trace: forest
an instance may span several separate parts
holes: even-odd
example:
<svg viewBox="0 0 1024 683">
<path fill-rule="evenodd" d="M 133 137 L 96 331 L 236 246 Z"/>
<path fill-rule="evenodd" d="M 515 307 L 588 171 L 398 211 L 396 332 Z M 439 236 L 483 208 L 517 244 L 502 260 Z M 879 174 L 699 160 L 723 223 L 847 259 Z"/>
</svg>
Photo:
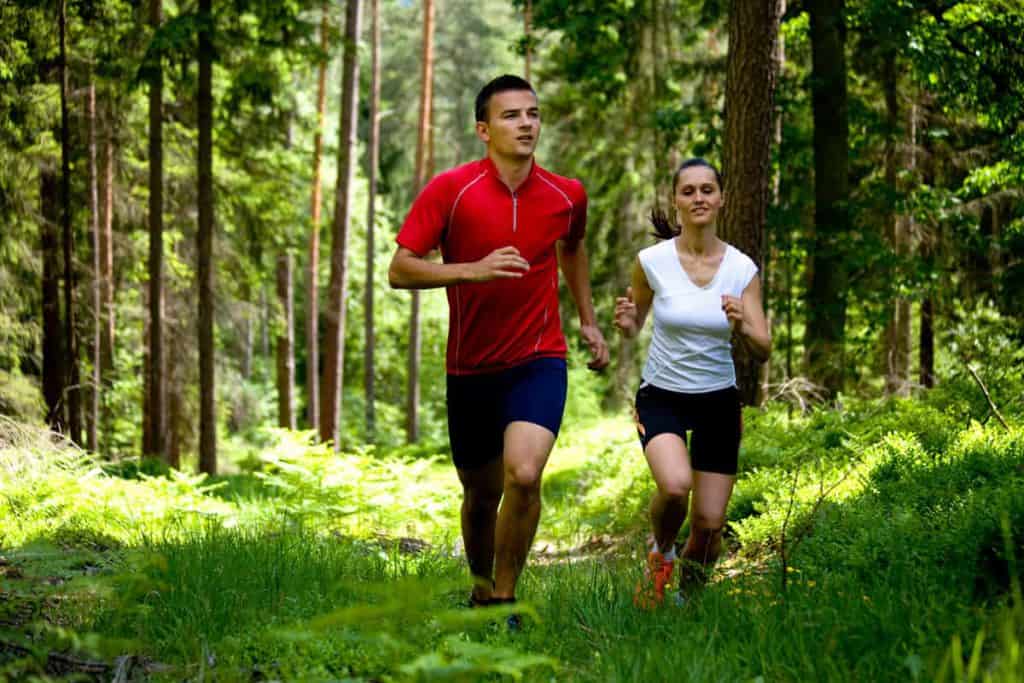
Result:
<svg viewBox="0 0 1024 683">
<path fill-rule="evenodd" d="M 1019 0 L 117 0 L 0 0 L 0 680 L 175 681 L 501 681 L 1020 681 L 1024 675 L 1024 9 Z M 535 88 L 543 124 L 535 159 L 547 169 L 582 182 L 588 197 L 585 239 L 595 314 L 612 354 L 608 368 L 592 372 L 571 293 L 562 285 L 560 304 L 568 350 L 568 396 L 562 428 L 543 475 L 541 520 L 518 591 L 522 630 L 504 628 L 512 607 L 465 608 L 469 579 L 460 529 L 461 486 L 451 461 L 445 389 L 449 310 L 444 288 L 406 291 L 389 287 L 388 268 L 409 207 L 431 177 L 487 154 L 474 126 L 474 97 L 501 73 L 525 77 Z M 744 432 L 721 555 L 697 601 L 646 611 L 632 601 L 649 542 L 648 501 L 655 486 L 636 438 L 633 404 L 652 332 L 622 336 L 612 321 L 640 250 L 655 244 L 649 214 L 672 206 L 674 171 L 692 156 L 721 168 L 725 203 L 716 231 L 758 265 L 772 348 L 766 363 L 734 350 Z"/>
</svg>

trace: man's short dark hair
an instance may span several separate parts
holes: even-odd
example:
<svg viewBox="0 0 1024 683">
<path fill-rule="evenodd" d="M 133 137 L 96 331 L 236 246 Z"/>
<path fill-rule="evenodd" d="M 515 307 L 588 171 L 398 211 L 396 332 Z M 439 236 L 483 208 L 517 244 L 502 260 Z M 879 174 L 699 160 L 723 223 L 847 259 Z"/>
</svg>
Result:
<svg viewBox="0 0 1024 683">
<path fill-rule="evenodd" d="M 507 91 L 518 91 L 527 90 L 537 95 L 531 84 L 523 78 L 513 75 L 506 74 L 493 79 L 482 88 L 476 97 L 475 110 L 476 121 L 485 123 L 488 119 L 488 107 L 491 97 L 496 94 Z"/>
</svg>

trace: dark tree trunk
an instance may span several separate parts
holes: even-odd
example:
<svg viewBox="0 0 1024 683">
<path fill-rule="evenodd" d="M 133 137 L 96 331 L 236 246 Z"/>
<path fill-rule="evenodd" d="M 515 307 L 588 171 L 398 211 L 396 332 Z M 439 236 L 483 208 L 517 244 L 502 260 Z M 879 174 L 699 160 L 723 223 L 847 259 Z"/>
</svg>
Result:
<svg viewBox="0 0 1024 683">
<path fill-rule="evenodd" d="M 286 252 L 279 255 L 277 259 L 277 295 L 281 306 L 282 316 L 282 328 L 276 340 L 278 411 L 278 423 L 281 428 L 295 429 L 294 400 L 294 327 L 292 271 L 291 253 Z"/>
<path fill-rule="evenodd" d="M 69 90 L 69 80 L 67 50 L 67 1 L 62 0 L 60 6 L 59 30 L 60 52 L 61 148 L 62 169 L 61 178 L 61 199 L 63 238 L 64 282 L 64 305 L 65 343 L 67 379 L 65 385 L 67 412 L 67 436 L 75 443 L 81 443 L 81 422 L 82 418 L 80 376 L 74 300 L 75 276 L 75 252 L 70 193 L 70 127 L 68 106 Z"/>
<path fill-rule="evenodd" d="M 424 0 L 424 13 L 421 70 L 420 117 L 416 154 L 414 194 L 418 193 L 427 182 L 427 174 L 432 104 L 433 68 L 434 11 L 433 0 Z M 407 378 L 406 433 L 408 443 L 416 443 L 419 437 L 419 416 L 418 412 L 420 391 L 419 377 L 421 361 L 421 347 L 420 294 L 418 290 L 412 290 L 410 314 L 410 328 Z"/>
<path fill-rule="evenodd" d="M 62 414 L 62 401 L 66 375 L 63 350 L 63 334 L 60 312 L 60 246 L 58 229 L 60 200 L 59 177 L 51 169 L 44 167 L 40 169 L 40 246 L 42 258 L 41 298 L 42 310 L 42 389 L 47 408 L 47 422 L 54 431 L 63 431 L 65 426 Z"/>
<path fill-rule="evenodd" d="M 327 323 L 325 363 L 322 387 L 320 436 L 323 441 L 333 441 L 335 450 L 341 450 L 340 427 L 342 396 L 345 329 L 345 309 L 347 301 L 347 260 L 348 234 L 351 211 L 350 191 L 355 162 L 358 106 L 358 44 L 360 32 L 360 0 L 347 0 L 345 45 L 342 71 L 341 116 L 339 130 L 338 173 L 335 194 L 335 212 L 333 221 L 331 271 L 329 285 L 329 303 L 326 317 Z"/>
<path fill-rule="evenodd" d="M 148 442 L 144 446 L 144 453 L 156 457 L 164 457 L 165 412 L 163 402 L 164 391 L 163 362 L 163 278 L 162 274 L 163 254 L 163 167 L 162 144 L 162 102 L 163 80 L 161 62 L 158 58 L 152 68 L 149 86 L 149 203 L 148 211 L 149 235 L 148 269 L 149 273 L 149 325 L 148 329 L 149 363 L 147 368 L 148 414 Z M 150 0 L 149 21 L 155 32 L 162 20 L 162 0 Z"/>
<path fill-rule="evenodd" d="M 307 346 L 307 419 L 311 428 L 319 429 L 320 394 L 319 389 L 319 278 L 322 180 L 321 171 L 323 148 L 323 132 L 326 108 L 326 82 L 327 64 L 325 59 L 320 62 L 318 71 L 317 114 L 317 126 L 314 138 L 313 181 L 311 203 L 311 225 L 308 268 L 306 278 L 308 298 L 306 326 Z M 326 55 L 328 47 L 329 17 L 328 3 L 323 3 L 320 33 L 320 47 Z"/>
<path fill-rule="evenodd" d="M 101 401 L 102 335 L 103 323 L 101 290 L 102 270 L 98 183 L 96 157 L 96 110 L 95 85 L 90 82 L 87 95 L 89 191 L 90 231 L 93 262 L 92 274 L 93 304 L 92 385 L 90 395 L 90 408 L 87 432 L 87 447 L 93 453 L 97 452 Z"/>
<path fill-rule="evenodd" d="M 846 77 L 844 0 L 811 0 L 807 5 L 810 11 L 812 58 L 811 90 L 814 127 L 813 141 L 815 176 L 815 223 L 809 253 L 809 284 L 807 294 L 805 338 L 807 372 L 810 380 L 822 386 L 829 398 L 833 398 L 843 389 L 845 364 L 844 347 L 848 274 L 844 248 L 848 233 L 848 117 Z"/>
<path fill-rule="evenodd" d="M 779 318 L 776 300 L 776 295 L 779 289 L 780 252 L 778 246 L 778 231 L 788 229 L 781 226 L 772 226 L 775 236 L 767 241 L 772 245 L 767 250 L 763 271 L 763 296 L 768 328 L 774 340 L 776 338 L 775 329 Z M 782 107 L 776 103 L 773 107 L 772 138 L 775 150 L 781 150 L 782 143 L 783 117 Z M 777 164 L 773 170 L 770 185 L 770 205 L 776 208 L 780 206 L 781 188 L 781 164 Z M 777 35 L 775 54 L 776 83 L 782 78 L 785 61 L 785 46 L 784 37 L 780 30 Z M 771 356 L 761 365 L 760 372 L 761 400 L 765 399 L 772 380 L 773 360 Z M 780 0 L 779 7 L 780 17 L 786 13 L 786 0 Z"/>
<path fill-rule="evenodd" d="M 375 441 L 376 431 L 375 406 L 375 322 L 374 318 L 375 230 L 375 206 L 377 190 L 377 172 L 379 164 L 380 137 L 380 118 L 379 113 L 381 92 L 380 81 L 380 52 L 381 36 L 379 0 L 371 0 L 371 18 L 372 24 L 370 125 L 368 145 L 368 194 L 366 250 L 365 313 L 364 336 L 364 388 L 366 408 L 366 439 L 371 442 Z"/>
<path fill-rule="evenodd" d="M 727 65 L 725 142 L 724 153 L 725 196 L 729 197 L 723 228 L 724 238 L 749 256 L 761 270 L 764 266 L 764 246 L 771 171 L 771 147 L 773 123 L 773 101 L 777 72 L 776 46 L 781 10 L 780 0 L 747 2 L 733 0 L 729 13 L 729 48 Z M 761 395 L 757 361 L 740 353 L 735 353 L 737 380 L 742 402 L 748 405 L 759 405 Z"/>
<path fill-rule="evenodd" d="M 895 52 L 889 50 L 884 57 L 882 68 L 882 85 L 886 107 L 886 129 L 884 159 L 884 175 L 886 189 L 894 196 L 896 191 L 897 179 L 897 161 L 899 130 L 898 81 Z M 896 297 L 886 303 L 886 323 L 883 333 L 883 350 L 886 394 L 895 394 L 901 385 L 895 367 L 896 315 Z M 885 240 L 895 256 L 897 214 L 894 199 L 886 202 L 885 218 Z M 897 270 L 890 267 L 887 280 L 895 286 Z"/>
<path fill-rule="evenodd" d="M 200 412 L 199 471 L 209 474 L 217 474 L 215 391 L 214 303 L 212 258 L 214 219 L 212 160 L 212 127 L 213 101 L 212 90 L 213 32 L 212 0 L 199 0 L 199 17 L 198 54 L 199 72 L 197 106 L 198 110 L 198 216 L 197 242 L 198 250 L 198 338 L 200 379 Z"/>
</svg>

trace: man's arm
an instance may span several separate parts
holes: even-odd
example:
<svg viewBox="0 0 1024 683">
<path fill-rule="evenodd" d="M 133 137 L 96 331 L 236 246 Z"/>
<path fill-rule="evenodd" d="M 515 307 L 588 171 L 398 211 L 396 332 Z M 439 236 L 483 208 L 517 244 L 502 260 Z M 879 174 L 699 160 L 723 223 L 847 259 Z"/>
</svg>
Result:
<svg viewBox="0 0 1024 683">
<path fill-rule="evenodd" d="M 391 287 L 398 289 L 422 289 L 442 287 L 471 282 L 480 282 L 502 278 L 520 278 L 529 268 L 529 263 L 521 257 L 515 247 L 509 246 L 495 250 L 479 261 L 463 263 L 436 263 L 418 255 L 408 248 L 399 246 L 394 255 L 389 268 L 388 276 Z"/>
<path fill-rule="evenodd" d="M 596 323 L 589 278 L 589 265 L 586 251 L 582 239 L 573 242 L 561 241 L 557 242 L 557 254 L 560 267 L 578 311 L 581 329 L 581 334 L 591 353 L 591 360 L 587 366 L 597 371 L 608 365 L 610 358 L 608 347 Z"/>
</svg>

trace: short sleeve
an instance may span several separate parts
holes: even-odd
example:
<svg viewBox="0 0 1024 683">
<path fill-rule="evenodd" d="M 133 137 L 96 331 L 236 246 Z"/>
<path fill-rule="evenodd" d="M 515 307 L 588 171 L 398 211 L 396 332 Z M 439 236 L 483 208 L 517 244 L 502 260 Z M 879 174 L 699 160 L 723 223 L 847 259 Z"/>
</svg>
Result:
<svg viewBox="0 0 1024 683">
<path fill-rule="evenodd" d="M 742 265 L 739 271 L 739 290 L 741 294 L 746 288 L 758 273 L 759 269 L 752 259 L 742 252 L 738 252 L 742 258 Z"/>
<path fill-rule="evenodd" d="M 573 184 L 574 194 L 571 222 L 569 227 L 569 231 L 566 237 L 567 241 L 573 243 L 579 242 L 585 236 L 586 228 L 588 204 L 588 198 L 582 184 L 574 179 Z"/>
<path fill-rule="evenodd" d="M 447 190 L 446 176 L 443 174 L 431 180 L 416 198 L 396 238 L 398 244 L 422 257 L 439 246 L 448 218 L 451 206 L 450 194 Z"/>
</svg>

